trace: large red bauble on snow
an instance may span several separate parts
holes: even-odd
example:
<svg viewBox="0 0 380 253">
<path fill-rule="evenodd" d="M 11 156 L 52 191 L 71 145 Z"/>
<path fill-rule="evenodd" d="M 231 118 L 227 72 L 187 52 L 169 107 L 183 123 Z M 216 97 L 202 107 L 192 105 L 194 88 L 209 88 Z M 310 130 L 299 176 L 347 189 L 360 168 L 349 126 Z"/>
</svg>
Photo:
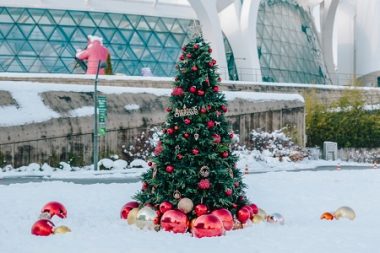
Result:
<svg viewBox="0 0 380 253">
<path fill-rule="evenodd" d="M 244 206 L 242 207 L 245 208 L 249 210 L 250 214 L 250 219 L 252 219 L 254 215 L 252 207 L 249 205 Z"/>
<path fill-rule="evenodd" d="M 197 216 L 198 217 L 207 213 L 208 211 L 208 209 L 206 205 L 203 204 L 199 204 L 195 206 L 194 210 Z"/>
<path fill-rule="evenodd" d="M 170 202 L 166 201 L 162 202 L 159 206 L 159 209 L 162 214 L 163 214 L 168 211 L 172 209 L 173 207 L 173 206 Z"/>
<path fill-rule="evenodd" d="M 133 201 L 126 203 L 122 208 L 120 214 L 121 219 L 127 219 L 128 217 L 129 212 L 134 208 L 135 208 L 139 207 L 139 203 L 135 201 Z"/>
<path fill-rule="evenodd" d="M 41 213 L 49 213 L 51 218 L 55 215 L 56 215 L 61 218 L 66 218 L 67 216 L 67 211 L 63 204 L 59 203 L 60 202 L 52 201 L 54 202 L 49 202 L 43 206 L 42 210 L 41 208 Z"/>
<path fill-rule="evenodd" d="M 248 205 L 250 206 L 252 210 L 254 215 L 258 214 L 259 210 L 259 209 L 256 204 L 252 204 Z"/>
<path fill-rule="evenodd" d="M 55 225 L 49 220 L 45 219 L 41 219 L 34 223 L 32 227 L 31 232 L 33 235 L 42 236 L 48 236 L 54 233 L 54 229 Z"/>
<path fill-rule="evenodd" d="M 230 211 L 226 209 L 222 208 L 223 209 L 218 209 L 213 211 L 211 214 L 212 214 L 219 218 L 222 222 L 225 230 L 228 231 L 232 229 L 234 224 L 233 217 Z"/>
<path fill-rule="evenodd" d="M 170 210 L 165 212 L 161 218 L 161 228 L 166 231 L 177 233 L 184 233 L 188 230 L 189 221 L 186 215 L 182 211 L 176 210 Z"/>
<path fill-rule="evenodd" d="M 212 214 L 208 214 L 200 216 L 196 219 L 192 228 L 192 233 L 196 238 L 209 237 L 220 236 L 224 234 L 224 229 L 222 221 L 216 216 Z"/>
<path fill-rule="evenodd" d="M 244 207 L 240 209 L 237 214 L 237 217 L 240 222 L 244 224 L 249 219 L 251 214 L 249 209 Z"/>
</svg>

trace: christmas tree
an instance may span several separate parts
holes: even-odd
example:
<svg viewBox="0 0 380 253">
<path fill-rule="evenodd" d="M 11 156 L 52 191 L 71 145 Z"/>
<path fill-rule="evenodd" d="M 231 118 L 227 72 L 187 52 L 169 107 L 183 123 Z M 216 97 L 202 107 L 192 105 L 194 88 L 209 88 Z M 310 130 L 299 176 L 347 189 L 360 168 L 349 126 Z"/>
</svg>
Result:
<svg viewBox="0 0 380 253">
<path fill-rule="evenodd" d="M 211 56 L 212 50 L 202 37 L 198 36 L 182 48 L 182 54 L 176 67 L 178 71 L 170 99 L 170 105 L 167 109 L 168 115 L 160 145 L 156 151 L 156 155 L 149 164 L 152 168 L 142 176 L 143 185 L 141 190 L 134 198 L 143 204 L 158 205 L 165 201 L 170 202 L 175 207 L 182 198 L 189 198 L 194 205 L 203 204 L 211 211 L 220 208 L 225 208 L 235 215 L 238 209 L 248 203 L 244 191 L 245 186 L 242 181 L 242 174 L 236 167 L 237 157 L 230 152 L 230 145 L 233 133 L 225 116 L 227 109 L 225 97 L 219 90 L 218 84 L 221 80 L 217 71 L 216 61 Z M 195 217 L 195 212 L 189 212 L 189 219 Z"/>
</svg>

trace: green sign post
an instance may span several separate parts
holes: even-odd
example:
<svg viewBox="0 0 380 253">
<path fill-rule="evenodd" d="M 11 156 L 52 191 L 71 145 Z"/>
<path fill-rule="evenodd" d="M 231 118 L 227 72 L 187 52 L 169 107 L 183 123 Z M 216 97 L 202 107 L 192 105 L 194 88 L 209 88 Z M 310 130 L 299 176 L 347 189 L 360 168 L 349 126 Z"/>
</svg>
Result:
<svg viewBox="0 0 380 253">
<path fill-rule="evenodd" d="M 97 99 L 98 107 L 98 135 L 100 136 L 104 136 L 106 133 L 106 128 L 107 110 L 107 100 L 106 96 L 98 96 L 98 101 Z"/>
</svg>

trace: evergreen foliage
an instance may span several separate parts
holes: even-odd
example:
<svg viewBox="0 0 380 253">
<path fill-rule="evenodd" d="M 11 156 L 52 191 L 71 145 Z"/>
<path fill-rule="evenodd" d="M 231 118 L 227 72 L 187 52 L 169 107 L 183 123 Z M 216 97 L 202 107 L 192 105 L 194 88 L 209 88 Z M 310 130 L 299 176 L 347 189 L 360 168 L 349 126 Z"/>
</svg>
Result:
<svg viewBox="0 0 380 253">
<path fill-rule="evenodd" d="M 318 146 L 322 147 L 324 141 L 333 141 L 338 143 L 339 147 L 350 148 L 350 147 L 361 148 L 373 148 L 380 147 L 380 110 L 366 110 L 363 95 L 360 90 L 354 89 L 352 90 L 346 90 L 341 98 L 337 102 L 330 105 L 323 104 L 315 99 L 315 94 L 309 94 L 306 98 L 306 124 L 307 146 Z"/>
<path fill-rule="evenodd" d="M 157 205 L 167 200 L 176 206 L 181 198 L 185 197 L 191 199 L 195 205 L 203 203 L 211 210 L 219 208 L 228 208 L 234 215 L 241 206 L 247 205 L 247 201 L 244 191 L 245 186 L 242 180 L 242 174 L 235 166 L 238 157 L 231 154 L 230 146 L 233 135 L 224 114 L 227 110 L 225 97 L 219 90 L 218 84 L 221 80 L 217 71 L 216 61 L 211 56 L 212 48 L 200 37 L 196 37 L 183 48 L 183 52 L 176 67 L 178 73 L 175 79 L 174 86 L 171 97 L 163 136 L 160 138 L 161 144 L 155 151 L 156 156 L 152 160 L 150 170 L 142 176 L 142 190 L 136 194 L 135 199 L 144 204 Z M 190 216 L 194 216 L 193 212 Z"/>
</svg>

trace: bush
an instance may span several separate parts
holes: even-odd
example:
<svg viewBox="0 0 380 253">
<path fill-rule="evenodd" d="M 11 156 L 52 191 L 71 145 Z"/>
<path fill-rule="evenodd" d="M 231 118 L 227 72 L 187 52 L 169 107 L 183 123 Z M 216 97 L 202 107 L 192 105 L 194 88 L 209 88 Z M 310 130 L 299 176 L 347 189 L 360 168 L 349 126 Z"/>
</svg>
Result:
<svg viewBox="0 0 380 253">
<path fill-rule="evenodd" d="M 340 147 L 372 148 L 376 147 L 380 147 L 380 110 L 369 110 L 365 107 L 363 93 L 359 90 L 355 89 L 345 90 L 343 95 L 337 102 L 330 105 L 325 105 L 318 101 L 312 93 L 306 96 L 306 124 L 307 146 L 317 146 L 322 147 L 324 141 L 330 141 L 337 142 Z"/>
</svg>

